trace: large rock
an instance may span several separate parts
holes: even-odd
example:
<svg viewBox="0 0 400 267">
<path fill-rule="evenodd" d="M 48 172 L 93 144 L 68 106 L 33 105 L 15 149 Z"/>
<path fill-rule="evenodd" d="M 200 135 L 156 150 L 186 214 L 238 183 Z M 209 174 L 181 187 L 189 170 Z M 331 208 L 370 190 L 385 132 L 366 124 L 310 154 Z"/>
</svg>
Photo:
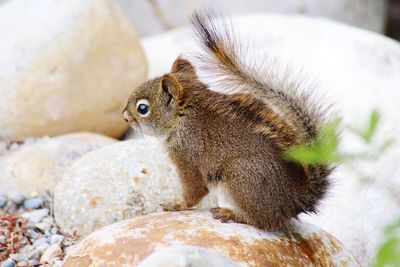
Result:
<svg viewBox="0 0 400 267">
<path fill-rule="evenodd" d="M 197 9 L 203 9 L 211 6 L 216 7 L 222 10 L 227 14 L 246 14 L 258 12 L 288 14 L 303 14 L 311 16 L 326 17 L 378 32 L 384 32 L 385 28 L 386 13 L 387 1 L 357 0 L 282 0 L 278 1 L 274 0 L 254 0 L 250 1 L 242 0 L 175 0 L 172 5 L 169 1 L 127 0 L 117 0 L 136 27 L 141 36 L 159 33 L 177 26 L 181 26 L 187 23 L 191 13 Z"/>
<path fill-rule="evenodd" d="M 79 243 L 67 256 L 62 266 L 64 267 L 75 266 L 134 266 L 138 265 L 147 257 L 156 251 L 176 244 L 200 247 L 218 253 L 235 262 L 244 266 L 359 266 L 355 258 L 351 256 L 335 238 L 322 230 L 307 224 L 296 225 L 291 231 L 277 232 L 265 232 L 247 225 L 232 223 L 225 223 L 212 219 L 210 212 L 194 211 L 185 211 L 177 213 L 158 213 L 120 222 L 104 228 L 92 234 Z M 204 253 L 200 254 L 204 257 Z"/>
<path fill-rule="evenodd" d="M 244 40 L 254 44 L 256 57 L 260 58 L 259 54 L 266 51 L 271 58 L 268 70 L 280 73 L 279 63 L 285 63 L 297 69 L 301 68 L 312 78 L 316 78 L 320 84 L 317 89 L 317 95 L 322 95 L 330 103 L 334 103 L 334 110 L 340 111 L 346 125 L 366 125 L 367 118 L 372 110 L 377 108 L 382 117 L 376 142 L 392 136 L 398 142 L 378 160 L 367 162 L 359 161 L 340 166 L 333 176 L 333 186 L 329 195 L 321 207 L 321 212 L 314 216 L 304 218 L 330 232 L 354 252 L 363 265 L 369 265 L 379 243 L 382 228 L 400 215 L 400 204 L 398 200 L 400 184 L 399 146 L 400 126 L 400 114 L 398 110 L 398 99 L 400 99 L 400 44 L 383 36 L 323 19 L 314 19 L 298 16 L 253 15 L 255 16 L 234 17 L 233 22 L 242 34 Z M 193 52 L 194 45 L 191 32 L 186 28 L 161 35 L 145 38 L 143 43 L 149 62 L 151 77 L 169 70 L 176 56 L 183 52 Z M 342 135 L 343 139 L 342 150 L 352 153 L 359 151 L 360 145 L 350 132 L 345 131 Z M 371 180 L 363 185 L 362 180 Z"/>
<path fill-rule="evenodd" d="M 20 192 L 27 196 L 43 194 L 47 191 L 53 191 L 55 186 L 61 178 L 65 169 L 71 165 L 74 161 L 90 151 L 94 150 L 103 146 L 115 143 L 117 140 L 101 135 L 90 133 L 76 133 L 50 138 L 43 138 L 21 146 L 11 152 L 2 159 L 0 165 L 0 194 L 7 194 L 14 191 Z"/>
<path fill-rule="evenodd" d="M 115 137 L 120 136 L 127 128 L 121 117 L 121 111 L 132 89 L 146 78 L 146 61 L 138 39 L 129 21 L 112 0 L 39 0 L 35 1 L 25 0 L 11 0 L 0 5 L 0 30 L 1 34 L 0 55 L 0 138 L 11 138 L 31 136 L 54 135 L 71 132 L 82 131 L 98 132 Z"/>
<path fill-rule="evenodd" d="M 100 149 L 86 155 L 76 162 L 69 168 L 56 188 L 54 196 L 55 219 L 63 232 L 80 236 L 89 234 L 99 228 L 117 221 L 161 210 L 160 204 L 177 200 L 180 195 L 180 187 L 175 168 L 163 150 L 160 141 L 154 138 L 146 137 L 145 141 L 140 139 L 126 141 Z"/>
<path fill-rule="evenodd" d="M 227 267 L 239 267 L 243 266 L 236 263 L 224 256 L 211 250 L 205 249 L 197 246 L 179 245 L 174 246 L 170 246 L 162 249 L 157 250 L 141 262 L 138 266 L 139 267 L 208 267 L 222 266 Z"/>
</svg>

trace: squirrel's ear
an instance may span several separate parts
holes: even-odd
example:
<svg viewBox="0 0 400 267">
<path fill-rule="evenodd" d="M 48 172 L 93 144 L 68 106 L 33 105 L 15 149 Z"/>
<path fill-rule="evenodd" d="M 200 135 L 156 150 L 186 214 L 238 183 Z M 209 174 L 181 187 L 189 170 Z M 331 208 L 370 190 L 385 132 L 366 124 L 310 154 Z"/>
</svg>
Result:
<svg viewBox="0 0 400 267">
<path fill-rule="evenodd" d="M 173 98 L 178 100 L 183 98 L 184 94 L 184 90 L 178 80 L 177 80 L 173 77 L 167 74 L 168 75 L 164 75 L 161 79 L 161 87 L 164 92 L 172 96 Z"/>
<path fill-rule="evenodd" d="M 171 73 L 181 73 L 195 77 L 196 77 L 196 72 L 194 66 L 187 60 L 180 57 L 178 57 L 173 64 L 172 68 L 171 69 Z"/>
</svg>

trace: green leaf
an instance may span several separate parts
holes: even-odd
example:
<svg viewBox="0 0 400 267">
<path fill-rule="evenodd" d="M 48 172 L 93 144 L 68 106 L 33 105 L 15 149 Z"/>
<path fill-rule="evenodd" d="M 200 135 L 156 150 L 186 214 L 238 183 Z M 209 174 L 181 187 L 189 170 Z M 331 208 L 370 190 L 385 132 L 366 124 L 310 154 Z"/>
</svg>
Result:
<svg viewBox="0 0 400 267">
<path fill-rule="evenodd" d="M 400 231 L 400 218 L 394 222 L 390 225 L 386 226 L 384 232 L 386 240 L 384 242 L 379 248 L 375 258 L 375 262 L 374 267 L 395 266 L 400 266 L 400 241 L 399 237 Z"/>
<path fill-rule="evenodd" d="M 375 110 L 372 112 L 371 113 L 369 121 L 369 124 L 366 130 L 363 135 L 365 141 L 369 143 L 371 140 L 376 131 L 379 120 L 379 113 Z"/>
<path fill-rule="evenodd" d="M 377 128 L 380 118 L 380 116 L 377 110 L 373 110 L 375 111 L 372 111 L 369 117 L 369 119 L 367 127 L 364 129 L 356 129 L 350 126 L 351 127 L 347 127 L 355 133 L 362 139 L 367 143 L 370 143 L 372 139 L 376 132 Z"/>
<path fill-rule="evenodd" d="M 375 262 L 374 266 L 377 267 L 398 266 L 400 266 L 400 244 L 399 240 L 398 240 L 394 238 L 388 240 L 380 247 L 376 256 Z"/>
<path fill-rule="evenodd" d="M 334 119 L 324 126 L 321 129 L 315 141 L 309 145 L 301 145 L 295 146 L 289 149 L 283 153 L 283 158 L 287 160 L 299 163 L 304 165 L 321 164 L 325 164 L 342 161 L 345 158 L 337 153 L 337 149 L 339 142 L 338 133 L 338 128 L 341 121 L 340 119 Z"/>
</svg>

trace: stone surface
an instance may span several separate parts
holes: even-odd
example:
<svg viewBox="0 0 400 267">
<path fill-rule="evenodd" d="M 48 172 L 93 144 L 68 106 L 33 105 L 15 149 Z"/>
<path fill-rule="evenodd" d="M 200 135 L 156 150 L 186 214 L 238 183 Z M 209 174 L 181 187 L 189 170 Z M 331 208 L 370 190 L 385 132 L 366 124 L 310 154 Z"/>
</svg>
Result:
<svg viewBox="0 0 400 267">
<path fill-rule="evenodd" d="M 244 224 L 229 223 L 225 224 L 213 219 L 210 213 L 202 211 L 186 211 L 177 213 L 161 213 L 138 217 L 134 219 L 123 221 L 104 228 L 92 234 L 79 243 L 66 257 L 63 266 L 94 266 L 112 264 L 122 266 L 137 265 L 157 250 L 177 244 L 201 247 L 222 255 L 243 266 L 351 266 L 358 266 L 357 262 L 342 246 L 337 240 L 327 233 L 308 224 L 296 225 L 292 232 L 265 232 Z"/>
<path fill-rule="evenodd" d="M 56 135 L 75 131 L 93 131 L 116 137 L 122 135 L 127 127 L 121 116 L 121 111 L 130 92 L 134 86 L 146 79 L 146 62 L 137 37 L 129 21 L 112 0 L 63 0 L 59 1 L 47 0 L 12 0 L 0 5 L 0 29 L 2 41 L 0 47 L 0 138 L 20 138 L 30 136 Z"/>
<path fill-rule="evenodd" d="M 117 140 L 102 135 L 91 133 L 76 133 L 72 134 L 68 134 L 51 138 L 44 138 L 29 144 L 21 146 L 4 158 L 0 170 L 0 193 L 7 194 L 15 190 L 19 192 L 11 194 L 12 199 L 17 199 L 21 204 L 24 199 L 22 193 L 28 196 L 32 195 L 43 194 L 47 191 L 52 191 L 54 187 L 62 176 L 65 169 L 81 156 L 90 151 L 94 150 L 103 146 L 115 143 Z M 24 201 L 29 203 L 33 201 L 28 200 Z"/>
<path fill-rule="evenodd" d="M 120 5 L 136 27 L 140 35 L 144 36 L 162 32 L 177 26 L 181 26 L 187 23 L 190 15 L 195 9 L 203 9 L 211 6 L 219 9 L 228 14 L 270 13 L 289 14 L 302 14 L 306 15 L 330 18 L 374 31 L 383 32 L 385 28 L 386 9 L 387 1 L 364 0 L 282 0 L 278 1 L 274 0 L 201 0 L 175 0 L 172 6 L 169 1 L 155 0 L 157 1 L 137 0 L 133 1 L 129 0 L 116 0 Z"/>
<path fill-rule="evenodd" d="M 56 221 L 63 232 L 76 235 L 86 235 L 99 228 L 120 220 L 161 210 L 160 204 L 176 200 L 180 193 L 179 183 L 175 169 L 168 157 L 163 153 L 162 146 L 159 140 L 155 138 L 146 137 L 145 141 L 141 139 L 136 139 L 122 142 L 102 148 L 87 154 L 76 162 L 68 169 L 56 188 L 54 196 L 54 212 Z"/>
<path fill-rule="evenodd" d="M 141 262 L 137 267 L 188 267 L 186 266 L 195 267 L 213 267 L 217 266 L 232 267 L 238 267 L 243 266 L 234 262 L 228 258 L 214 252 L 214 251 L 205 249 L 200 247 L 192 246 L 181 246 L 177 245 L 157 250 Z"/>
<path fill-rule="evenodd" d="M 383 36 L 323 19 L 314 19 L 298 16 L 256 15 L 251 16 L 234 17 L 233 22 L 245 41 L 254 44 L 254 57 L 259 58 L 265 51 L 268 55 L 268 71 L 282 75 L 282 65 L 292 66 L 295 71 L 300 69 L 319 84 L 315 93 L 323 98 L 328 104 L 334 103 L 333 115 L 342 115 L 345 124 L 355 127 L 365 125 L 369 115 L 373 109 L 378 109 L 381 119 L 377 134 L 377 141 L 392 138 L 397 141 L 380 159 L 369 161 L 359 161 L 340 166 L 333 176 L 333 186 L 330 193 L 320 208 L 320 214 L 302 217 L 330 232 L 357 256 L 363 266 L 370 265 L 380 240 L 382 228 L 400 216 L 399 190 L 400 186 L 400 166 L 398 162 L 400 155 L 400 115 L 398 111 L 398 100 L 400 96 L 400 44 Z M 195 49 L 191 31 L 186 28 L 157 36 L 144 38 L 143 43 L 150 69 L 150 76 L 158 75 L 168 71 L 176 57 L 182 53 L 190 59 Z M 360 151 L 361 144 L 349 130 L 342 133 L 343 141 L 341 150 L 352 153 Z"/>
</svg>

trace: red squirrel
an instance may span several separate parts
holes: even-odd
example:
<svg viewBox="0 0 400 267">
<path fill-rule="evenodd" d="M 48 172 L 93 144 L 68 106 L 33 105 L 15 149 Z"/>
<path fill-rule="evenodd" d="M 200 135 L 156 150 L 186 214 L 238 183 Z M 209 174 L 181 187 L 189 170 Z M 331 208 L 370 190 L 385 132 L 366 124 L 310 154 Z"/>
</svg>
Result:
<svg viewBox="0 0 400 267">
<path fill-rule="evenodd" d="M 284 160 L 282 156 L 284 150 L 300 144 L 310 144 L 315 140 L 326 117 L 317 104 L 304 93 L 296 91 L 297 87 L 289 88 L 276 82 L 270 82 L 262 72 L 243 63 L 238 55 L 239 47 L 233 34 L 233 30 L 216 24 L 211 16 L 194 13 L 192 20 L 193 27 L 204 50 L 203 60 L 216 78 L 218 83 L 225 88 L 238 89 L 236 93 L 223 93 L 210 90 L 208 85 L 199 80 L 195 68 L 188 60 L 178 57 L 175 61 L 169 73 L 146 82 L 134 90 L 123 113 L 125 120 L 134 128 L 143 127 L 158 135 L 165 137 L 165 147 L 177 168 L 182 186 L 182 198 L 180 202 L 165 204 L 163 210 L 170 211 L 186 210 L 199 203 L 206 194 L 216 189 L 226 204 L 211 209 L 213 217 L 224 222 L 231 220 L 252 225 L 260 229 L 273 230 L 288 226 L 301 213 L 315 212 L 320 200 L 325 196 L 329 186 L 329 176 L 333 168 L 329 165 L 303 165 Z"/>
</svg>

